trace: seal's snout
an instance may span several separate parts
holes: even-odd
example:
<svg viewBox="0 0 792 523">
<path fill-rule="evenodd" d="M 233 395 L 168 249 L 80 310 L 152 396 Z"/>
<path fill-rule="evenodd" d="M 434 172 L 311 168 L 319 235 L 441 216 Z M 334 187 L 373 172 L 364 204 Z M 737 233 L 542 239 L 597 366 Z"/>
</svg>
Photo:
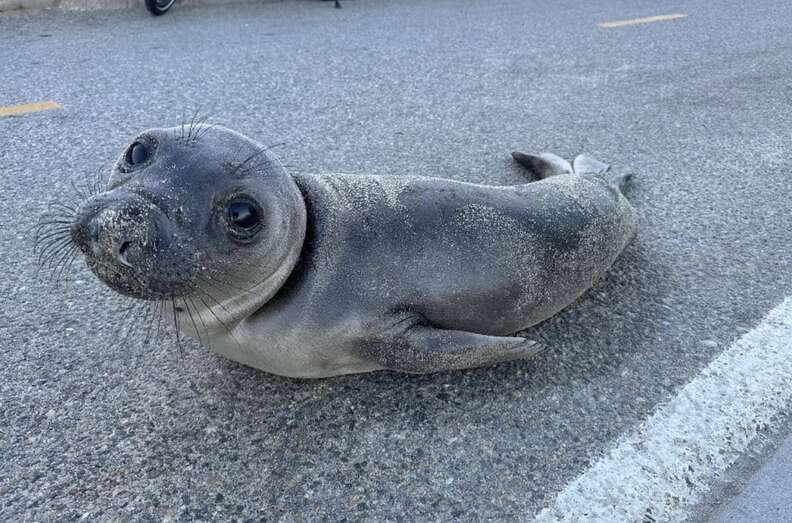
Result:
<svg viewBox="0 0 792 523">
<path fill-rule="evenodd" d="M 183 292 L 189 287 L 191 274 L 190 254 L 179 247 L 174 226 L 153 199 L 137 193 L 111 191 L 97 195 L 81 206 L 71 226 L 71 238 L 85 256 L 89 266 L 98 277 L 111 287 L 120 292 L 144 299 L 154 299 Z"/>
<path fill-rule="evenodd" d="M 111 201 L 100 199 L 86 203 L 80 210 L 71 228 L 72 239 L 86 257 L 111 265 L 119 264 L 131 268 L 140 268 L 158 241 L 157 213 L 151 210 L 145 202 L 137 198 L 128 198 L 118 201 Z"/>
<path fill-rule="evenodd" d="M 109 195 L 100 196 L 87 202 L 80 209 L 71 227 L 72 239 L 88 259 L 115 272 L 135 271 L 140 272 L 150 269 L 158 249 L 162 247 L 163 241 L 161 232 L 163 219 L 159 210 L 145 199 L 136 195 Z"/>
</svg>

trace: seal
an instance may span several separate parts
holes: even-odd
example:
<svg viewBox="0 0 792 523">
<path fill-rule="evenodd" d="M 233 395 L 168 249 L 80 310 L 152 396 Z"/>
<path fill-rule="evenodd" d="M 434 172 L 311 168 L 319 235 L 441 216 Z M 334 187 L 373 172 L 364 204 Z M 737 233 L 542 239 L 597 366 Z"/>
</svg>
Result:
<svg viewBox="0 0 792 523">
<path fill-rule="evenodd" d="M 513 334 L 545 320 L 575 300 L 605 273 L 636 233 L 636 212 L 621 191 L 627 177 L 611 176 L 606 165 L 583 154 L 570 163 L 555 155 L 512 153 L 536 180 L 513 186 L 489 186 L 429 177 L 332 174 L 289 174 L 264 146 L 228 128 L 204 125 L 149 130 L 138 135 L 117 160 L 106 189 L 82 202 L 70 226 L 70 236 L 97 277 L 117 292 L 140 299 L 173 302 L 172 316 L 179 329 L 210 349 L 249 366 L 282 376 L 316 378 L 386 369 L 411 373 L 424 373 L 481 366 L 536 355 L 542 344 Z"/>
</svg>

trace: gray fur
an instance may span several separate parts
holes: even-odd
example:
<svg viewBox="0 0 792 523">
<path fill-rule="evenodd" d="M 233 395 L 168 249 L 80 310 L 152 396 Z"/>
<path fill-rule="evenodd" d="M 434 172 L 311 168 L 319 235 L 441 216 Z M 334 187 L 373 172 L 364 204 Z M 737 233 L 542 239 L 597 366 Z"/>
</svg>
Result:
<svg viewBox="0 0 792 523">
<path fill-rule="evenodd" d="M 496 187 L 418 176 L 317 175 L 289 174 L 264 153 L 242 173 L 230 171 L 259 145 L 224 128 L 207 129 L 189 146 L 174 145 L 179 129 L 147 131 L 157 142 L 161 158 L 142 168 L 136 179 L 117 186 L 86 206 L 126 205 L 140 193 L 168 216 L 178 204 L 186 217 L 182 222 L 170 221 L 168 226 L 198 262 L 184 261 L 184 257 L 154 255 L 138 264 L 143 268 L 120 285 L 103 271 L 94 272 L 114 289 L 152 300 L 144 271 L 187 274 L 190 280 L 171 286 L 183 301 L 196 306 L 177 312 L 180 328 L 214 350 L 245 364 L 276 374 L 297 377 L 320 377 L 384 369 L 420 373 L 479 366 L 534 355 L 541 346 L 533 341 L 509 335 L 549 318 L 577 298 L 605 273 L 636 232 L 636 213 L 619 189 L 601 176 L 575 174 L 553 155 L 537 156 L 544 180 L 514 186 Z M 218 218 L 206 209 L 228 191 L 232 189 L 266 199 L 272 211 L 264 230 L 254 242 L 237 246 L 217 224 Z M 97 246 L 83 247 L 93 269 Z M 103 259 L 117 270 L 136 270 L 112 261 L 112 253 Z M 214 301 L 194 298 L 210 290 Z M 188 312 L 198 315 L 201 321 L 189 321 Z M 141 230 L 152 231 L 151 224 L 140 223 Z"/>
</svg>

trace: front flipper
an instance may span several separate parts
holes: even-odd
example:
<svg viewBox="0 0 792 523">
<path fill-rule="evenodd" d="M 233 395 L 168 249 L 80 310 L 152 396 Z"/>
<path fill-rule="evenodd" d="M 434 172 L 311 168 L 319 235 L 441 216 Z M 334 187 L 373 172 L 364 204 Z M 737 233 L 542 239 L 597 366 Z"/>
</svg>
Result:
<svg viewBox="0 0 792 523">
<path fill-rule="evenodd" d="M 366 341 L 365 351 L 369 357 L 387 369 L 411 373 L 429 373 L 455 369 L 473 368 L 511 360 L 528 358 L 540 352 L 544 348 L 540 343 L 521 337 L 505 337 L 484 335 L 465 331 L 440 329 L 419 323 L 417 318 L 409 318 L 397 323 L 393 328 L 379 336 Z"/>
</svg>

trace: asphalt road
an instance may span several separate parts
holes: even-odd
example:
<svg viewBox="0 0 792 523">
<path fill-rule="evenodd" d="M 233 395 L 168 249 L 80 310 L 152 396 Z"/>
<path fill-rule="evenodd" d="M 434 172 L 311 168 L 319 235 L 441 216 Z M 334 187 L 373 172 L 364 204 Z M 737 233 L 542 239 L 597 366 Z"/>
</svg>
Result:
<svg viewBox="0 0 792 523">
<path fill-rule="evenodd" d="M 790 479 L 792 475 L 792 437 L 788 437 L 781 446 L 758 472 L 750 478 L 746 487 L 737 495 L 726 503 L 715 513 L 710 521 L 714 523 L 739 523 L 746 522 L 782 523 L 790 521 L 790 512 L 792 505 L 792 489 L 790 489 Z"/>
<path fill-rule="evenodd" d="M 634 426 L 792 291 L 792 259 L 790 148 L 792 121 L 792 12 L 785 1 L 639 2 L 416 0 L 393 2 L 346 0 L 343 10 L 315 1 L 208 8 L 179 8 L 159 19 L 142 10 L 65 14 L 56 12 L 0 15 L 0 106 L 55 99 L 62 109 L 0 120 L 0 340 L 0 517 L 4 520 L 229 519 L 382 520 L 525 519 L 543 507 L 618 435 Z M 562 314 L 529 333 L 553 347 L 543 358 L 484 369 L 413 377 L 386 372 L 310 382 L 278 378 L 232 363 L 190 342 L 181 355 L 169 337 L 145 347 L 142 339 L 121 340 L 125 302 L 104 289 L 80 263 L 59 288 L 38 273 L 31 250 L 32 227 L 49 199 L 62 198 L 72 180 L 86 180 L 113 160 L 135 133 L 147 127 L 177 124 L 196 111 L 272 145 L 284 163 L 298 170 L 430 175 L 494 184 L 519 183 L 521 176 L 508 157 L 511 150 L 552 151 L 568 157 L 583 151 L 637 174 L 631 197 L 641 216 L 640 234 L 605 280 Z M 603 30 L 596 23 L 673 12 L 688 13 L 684 19 Z"/>
</svg>

